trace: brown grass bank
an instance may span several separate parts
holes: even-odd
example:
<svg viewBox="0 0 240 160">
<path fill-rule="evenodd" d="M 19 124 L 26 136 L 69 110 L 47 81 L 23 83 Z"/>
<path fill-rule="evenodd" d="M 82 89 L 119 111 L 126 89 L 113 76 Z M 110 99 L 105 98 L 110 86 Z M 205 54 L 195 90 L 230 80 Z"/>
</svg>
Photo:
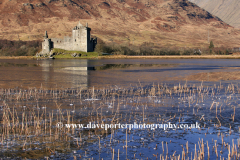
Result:
<svg viewBox="0 0 240 160">
<path fill-rule="evenodd" d="M 111 55 L 107 56 L 102 56 L 98 58 L 102 59 L 106 59 L 104 58 L 109 59 L 239 59 L 240 57 L 240 55 L 184 55 L 168 56 L 137 56 L 121 55 Z"/>
</svg>

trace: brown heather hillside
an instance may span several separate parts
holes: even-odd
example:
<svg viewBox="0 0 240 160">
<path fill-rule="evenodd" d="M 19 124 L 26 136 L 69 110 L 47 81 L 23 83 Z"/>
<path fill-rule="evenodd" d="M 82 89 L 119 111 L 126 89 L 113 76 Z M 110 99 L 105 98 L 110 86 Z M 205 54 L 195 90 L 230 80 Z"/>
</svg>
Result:
<svg viewBox="0 0 240 160">
<path fill-rule="evenodd" d="M 45 29 L 49 32 L 49 37 L 61 37 L 71 35 L 71 30 L 80 20 L 82 24 L 87 24 L 92 30 L 92 35 L 96 36 L 101 39 L 107 42 L 112 42 L 123 43 L 129 45 L 137 45 L 146 42 L 152 42 L 157 47 L 206 47 L 209 45 L 208 40 L 208 32 L 209 30 L 210 40 L 213 40 L 215 46 L 233 47 L 240 46 L 240 31 L 235 29 L 196 5 L 186 0 L 93 0 L 95 1 L 87 0 L 1 0 L 0 5 L 0 39 L 19 40 L 42 40 Z"/>
<path fill-rule="evenodd" d="M 240 28 L 240 1 L 238 0 L 188 0 L 195 3 L 206 10 L 222 19 L 225 22 L 235 27 Z"/>
</svg>

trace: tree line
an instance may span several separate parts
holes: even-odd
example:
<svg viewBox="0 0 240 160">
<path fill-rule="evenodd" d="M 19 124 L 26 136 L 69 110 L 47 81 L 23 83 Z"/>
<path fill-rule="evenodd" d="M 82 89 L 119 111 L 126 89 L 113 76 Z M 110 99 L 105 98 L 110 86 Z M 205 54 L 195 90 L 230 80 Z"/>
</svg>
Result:
<svg viewBox="0 0 240 160">
<path fill-rule="evenodd" d="M 4 40 L 0 40 L 0 56 L 33 56 L 38 52 L 41 50 L 42 42 L 40 41 L 20 41 L 22 40 L 16 41 Z"/>
<path fill-rule="evenodd" d="M 165 47 L 158 47 L 156 46 L 152 43 L 144 43 L 139 46 L 129 45 L 121 45 L 113 42 L 109 43 L 106 43 L 100 40 L 96 46 L 95 51 L 101 54 L 104 53 L 116 55 L 226 55 L 231 54 L 232 49 L 228 48 L 220 47 L 215 47 L 213 43 L 213 41 L 211 41 L 208 48 L 181 48 L 173 47 L 169 48 Z M 32 56 L 36 55 L 36 53 L 41 51 L 42 47 L 42 42 L 40 41 L 20 41 L 0 40 L 0 56 Z"/>
</svg>

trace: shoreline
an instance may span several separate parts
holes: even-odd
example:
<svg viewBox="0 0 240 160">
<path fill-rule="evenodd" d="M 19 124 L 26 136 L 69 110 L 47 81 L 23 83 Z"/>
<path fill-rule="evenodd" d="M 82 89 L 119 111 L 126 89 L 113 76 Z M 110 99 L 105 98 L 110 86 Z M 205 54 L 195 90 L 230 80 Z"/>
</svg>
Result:
<svg viewBox="0 0 240 160">
<path fill-rule="evenodd" d="M 138 56 L 120 55 L 110 55 L 106 56 L 102 56 L 87 58 L 55 58 L 58 59 L 240 59 L 240 55 L 176 55 L 168 56 L 170 55 L 158 56 L 151 56 L 153 55 L 145 56 Z M 45 57 L 25 56 L 0 56 L 0 59 L 50 59 Z"/>
<path fill-rule="evenodd" d="M 201 56 L 197 55 L 196 56 L 194 55 L 183 55 L 177 56 L 179 55 L 167 56 L 169 55 L 165 56 L 134 56 L 118 55 L 112 55 L 114 56 L 109 56 L 99 57 L 99 59 L 240 59 L 240 55 L 199 55 Z"/>
<path fill-rule="evenodd" d="M 0 56 L 0 59 L 36 59 L 39 57 L 31 56 Z"/>
</svg>

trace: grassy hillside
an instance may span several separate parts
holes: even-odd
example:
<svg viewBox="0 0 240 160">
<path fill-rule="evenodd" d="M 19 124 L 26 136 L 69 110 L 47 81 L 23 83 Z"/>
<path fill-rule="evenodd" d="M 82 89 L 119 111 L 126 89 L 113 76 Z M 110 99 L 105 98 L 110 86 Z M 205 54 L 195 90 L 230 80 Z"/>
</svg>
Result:
<svg viewBox="0 0 240 160">
<path fill-rule="evenodd" d="M 92 35 L 97 37 L 107 43 L 111 43 L 122 44 L 126 46 L 139 46 L 145 43 L 153 43 L 155 46 L 176 49 L 195 48 L 207 48 L 209 44 L 208 37 L 208 31 L 210 34 L 210 40 L 213 40 L 216 47 L 234 47 L 240 45 L 240 31 L 234 29 L 214 16 L 210 14 L 196 5 L 186 0 L 110 0 L 112 1 L 100 0 L 91 1 L 85 0 L 47 0 L 10 0 L 2 0 L 0 3 L 0 17 L 1 21 L 0 26 L 0 39 L 17 40 L 29 41 L 32 40 L 42 40 L 46 29 L 49 34 L 49 38 L 62 38 L 65 36 L 71 36 L 71 29 L 80 21 L 84 26 L 87 22 L 92 31 Z"/>
</svg>

